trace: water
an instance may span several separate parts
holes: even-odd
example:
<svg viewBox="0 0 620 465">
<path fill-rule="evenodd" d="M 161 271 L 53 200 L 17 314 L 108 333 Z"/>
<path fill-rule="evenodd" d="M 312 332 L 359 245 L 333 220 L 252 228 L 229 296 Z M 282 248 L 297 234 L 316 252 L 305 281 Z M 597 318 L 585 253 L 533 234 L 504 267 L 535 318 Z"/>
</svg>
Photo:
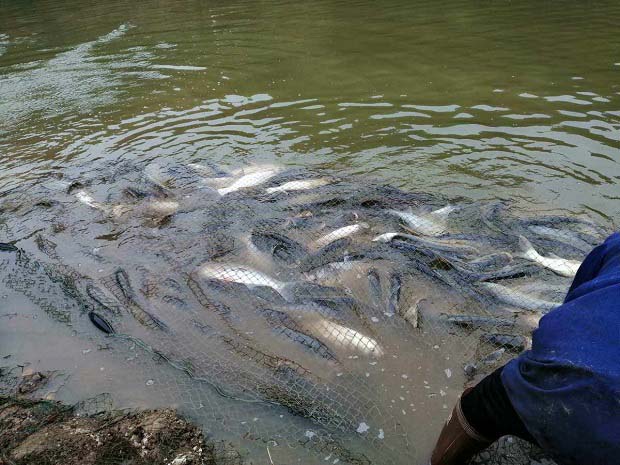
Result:
<svg viewBox="0 0 620 465">
<path fill-rule="evenodd" d="M 533 1 L 484 3 L 456 1 L 434 2 L 218 2 L 178 1 L 102 2 L 0 1 L 0 191 L 6 192 L 34 179 L 48 180 L 53 172 L 75 179 L 117 162 L 172 159 L 183 162 L 207 159 L 224 168 L 260 162 L 321 168 L 342 174 L 366 175 L 400 188 L 477 199 L 510 199 L 525 213 L 554 211 L 572 215 L 583 214 L 610 227 L 620 212 L 618 192 L 620 144 L 620 36 L 614 32 L 620 19 L 619 3 L 604 0 L 593 5 L 562 1 L 542 5 Z M 114 393 L 117 406 L 180 406 L 205 395 L 213 405 L 223 401 L 217 396 L 188 388 L 181 401 L 168 391 L 151 389 L 152 372 L 148 355 L 132 365 L 135 375 L 127 378 L 124 356 L 97 350 L 101 340 L 76 341 L 70 328 L 58 327 L 8 289 L 10 308 L 23 308 L 21 317 L 3 317 L 0 347 L 20 361 L 73 373 L 58 397 L 71 401 L 106 390 Z M 409 424 L 423 456 L 446 415 L 441 402 L 418 413 L 425 421 Z M 250 423 L 265 412 L 248 412 L 231 402 L 230 408 Z M 276 424 L 264 428 L 227 425 L 229 431 L 278 431 Z M 48 224 L 36 219 L 22 225 L 24 235 Z M 452 380 L 446 402 L 451 404 L 462 380 Z M 158 366 L 158 374 L 170 383 L 179 376 Z M 428 374 L 432 383 L 446 376 L 441 371 Z M 93 226 L 78 222 L 85 231 Z"/>
</svg>

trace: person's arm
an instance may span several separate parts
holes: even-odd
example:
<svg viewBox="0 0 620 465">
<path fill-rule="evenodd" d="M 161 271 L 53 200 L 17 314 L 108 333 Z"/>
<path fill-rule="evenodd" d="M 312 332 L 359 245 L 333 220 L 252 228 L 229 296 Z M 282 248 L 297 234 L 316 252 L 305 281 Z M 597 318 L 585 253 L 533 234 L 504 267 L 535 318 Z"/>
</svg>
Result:
<svg viewBox="0 0 620 465">
<path fill-rule="evenodd" d="M 513 435 L 535 443 L 533 438 L 530 434 L 514 409 L 507 395 L 501 380 L 502 367 L 486 377 L 473 388 L 467 389 L 459 399 L 450 417 L 441 432 L 431 458 L 431 465 L 461 465 L 503 435 Z"/>
</svg>

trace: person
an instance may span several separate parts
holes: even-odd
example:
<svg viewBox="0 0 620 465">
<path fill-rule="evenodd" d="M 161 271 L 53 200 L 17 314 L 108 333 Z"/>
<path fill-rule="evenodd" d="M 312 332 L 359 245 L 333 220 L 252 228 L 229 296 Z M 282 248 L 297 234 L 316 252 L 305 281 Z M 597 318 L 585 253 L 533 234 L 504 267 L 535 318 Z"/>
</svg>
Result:
<svg viewBox="0 0 620 465">
<path fill-rule="evenodd" d="M 620 233 L 615 233 L 590 253 L 579 268 L 563 304 L 543 317 L 533 335 L 531 348 L 485 378 L 474 387 L 464 391 L 440 434 L 431 458 L 431 465 L 463 465 L 473 456 L 503 435 L 514 435 L 538 445 L 562 465 L 620 465 Z"/>
</svg>

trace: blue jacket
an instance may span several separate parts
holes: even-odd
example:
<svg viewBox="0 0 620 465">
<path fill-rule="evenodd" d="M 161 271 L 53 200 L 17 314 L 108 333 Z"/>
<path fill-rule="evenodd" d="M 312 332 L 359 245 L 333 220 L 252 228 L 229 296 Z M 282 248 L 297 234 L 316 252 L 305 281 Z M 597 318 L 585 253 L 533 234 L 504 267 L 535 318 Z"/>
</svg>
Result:
<svg viewBox="0 0 620 465">
<path fill-rule="evenodd" d="M 555 455 L 560 463 L 574 465 L 620 465 L 620 233 L 615 233 L 591 252 L 580 267 L 563 305 L 544 316 L 533 336 L 532 349 L 507 364 L 502 373 L 502 382 L 515 409 L 530 432 L 543 448 Z"/>
</svg>

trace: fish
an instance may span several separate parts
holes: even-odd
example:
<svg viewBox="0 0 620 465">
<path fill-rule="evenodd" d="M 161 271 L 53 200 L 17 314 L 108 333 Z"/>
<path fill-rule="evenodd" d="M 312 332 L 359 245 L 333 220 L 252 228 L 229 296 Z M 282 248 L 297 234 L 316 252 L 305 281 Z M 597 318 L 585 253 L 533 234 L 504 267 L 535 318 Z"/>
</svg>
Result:
<svg viewBox="0 0 620 465">
<path fill-rule="evenodd" d="M 333 277 L 336 273 L 346 271 L 350 271 L 359 262 L 356 260 L 350 260 L 349 258 L 345 258 L 344 260 L 336 262 L 329 263 L 321 267 L 310 272 L 305 272 L 304 275 L 308 280 L 313 281 L 317 281 Z"/>
<path fill-rule="evenodd" d="M 342 260 L 347 254 L 347 248 L 351 246 L 352 242 L 350 237 L 343 237 L 332 242 L 313 254 L 309 256 L 299 264 L 300 271 L 308 271 L 325 265 L 331 262 Z"/>
<path fill-rule="evenodd" d="M 465 278 L 469 281 L 495 281 L 534 275 L 538 270 L 536 265 L 528 263 L 519 263 L 512 265 L 507 265 L 499 269 L 488 271 L 473 271 L 462 265 L 456 260 L 449 261 L 450 266 L 456 270 Z"/>
<path fill-rule="evenodd" d="M 266 193 L 276 193 L 294 191 L 314 189 L 315 188 L 324 186 L 332 182 L 326 178 L 316 178 L 314 179 L 300 180 L 290 181 L 275 187 L 271 187 L 266 189 Z"/>
<path fill-rule="evenodd" d="M 313 248 L 319 249 L 339 239 L 350 236 L 364 229 L 369 228 L 369 225 L 365 223 L 359 223 L 350 225 L 339 228 L 327 234 L 316 240 L 312 244 Z"/>
<path fill-rule="evenodd" d="M 411 307 L 404 311 L 400 312 L 401 317 L 406 321 L 414 328 L 418 328 L 420 321 L 420 305 L 427 300 L 423 298 L 419 298 Z"/>
<path fill-rule="evenodd" d="M 569 283 L 559 284 L 552 284 L 544 282 L 537 282 L 535 281 L 516 286 L 515 288 L 520 292 L 528 294 L 535 294 L 539 296 L 545 296 L 544 299 L 555 300 L 562 300 L 566 297 L 569 287 Z"/>
<path fill-rule="evenodd" d="M 195 171 L 200 175 L 205 177 L 226 178 L 230 180 L 231 174 L 224 170 L 216 166 L 209 163 L 206 166 L 203 161 L 203 163 L 188 163 L 187 166 Z"/>
<path fill-rule="evenodd" d="M 5 252 L 15 252 L 19 250 L 17 247 L 10 243 L 1 243 L 0 241 L 0 251 Z"/>
<path fill-rule="evenodd" d="M 169 200 L 154 200 L 145 204 L 144 209 L 145 213 L 157 216 L 167 216 L 172 214 L 176 212 L 179 208 L 179 204 L 177 201 Z"/>
<path fill-rule="evenodd" d="M 399 307 L 401 290 L 402 282 L 400 275 L 396 273 L 392 273 L 389 278 L 389 294 L 387 312 L 389 315 L 393 315 L 399 313 Z"/>
<path fill-rule="evenodd" d="M 388 210 L 388 212 L 400 218 L 406 225 L 411 232 L 429 236 L 438 236 L 443 235 L 446 231 L 445 218 L 457 208 L 449 205 L 422 216 L 410 212 L 395 210 Z"/>
<path fill-rule="evenodd" d="M 531 345 L 531 339 L 523 335 L 505 334 L 482 334 L 480 337 L 481 342 L 486 343 L 503 348 L 510 351 L 520 353 Z"/>
<path fill-rule="evenodd" d="M 464 365 L 464 371 L 467 376 L 471 379 L 476 375 L 480 368 L 491 366 L 498 362 L 502 358 L 506 351 L 505 347 L 501 347 L 482 358 L 476 362 L 471 362 Z"/>
<path fill-rule="evenodd" d="M 262 252 L 267 253 L 287 265 L 296 264 L 309 254 L 304 246 L 298 242 L 288 237 L 278 233 L 272 232 L 260 232 L 256 231 L 251 234 L 251 242 Z"/>
<path fill-rule="evenodd" d="M 280 334 L 306 347 L 316 353 L 329 360 L 336 361 L 336 358 L 326 345 L 319 340 L 305 333 L 296 320 L 284 312 L 275 310 L 265 309 L 260 311 L 266 318 L 269 323 L 273 326 L 275 331 Z"/>
<path fill-rule="evenodd" d="M 482 282 L 477 285 L 486 291 L 500 301 L 513 307 L 536 311 L 540 311 L 545 313 L 556 308 L 561 305 L 561 302 L 552 302 L 535 298 L 510 288 L 496 283 L 486 282 Z"/>
<path fill-rule="evenodd" d="M 120 314 L 120 310 L 117 303 L 112 300 L 105 295 L 100 289 L 89 283 L 86 288 L 86 292 L 91 299 L 98 304 L 100 308 L 102 308 L 111 313 L 116 315 Z"/>
<path fill-rule="evenodd" d="M 532 225 L 527 228 L 535 234 L 539 236 L 564 243 L 584 252 L 591 252 L 593 245 L 582 239 L 578 233 L 571 231 L 548 227 L 546 226 Z"/>
<path fill-rule="evenodd" d="M 490 268 L 494 268 L 503 267 L 507 265 L 513 261 L 513 257 L 510 253 L 504 252 L 500 252 L 487 255 L 467 262 L 467 267 L 476 271 L 484 271 Z"/>
<path fill-rule="evenodd" d="M 519 247 L 521 251 L 521 257 L 535 262 L 559 275 L 567 277 L 574 277 L 581 265 L 580 261 L 551 257 L 546 257 L 539 254 L 534 248 L 528 239 L 523 236 L 519 236 Z"/>
<path fill-rule="evenodd" d="M 523 224 L 531 226 L 549 226 L 547 227 L 557 226 L 563 224 L 571 225 L 572 228 L 578 228 L 587 236 L 595 242 L 605 237 L 608 233 L 605 228 L 588 219 L 580 217 L 553 215 L 532 218 L 527 218 L 523 220 Z"/>
<path fill-rule="evenodd" d="M 480 359 L 480 363 L 484 364 L 485 365 L 490 365 L 498 361 L 499 361 L 506 351 L 507 350 L 503 347 L 492 352 L 484 357 Z"/>
<path fill-rule="evenodd" d="M 342 325 L 321 317 L 315 317 L 309 322 L 303 322 L 302 324 L 307 330 L 321 338 L 325 341 L 335 344 L 346 350 L 351 351 L 359 352 L 365 355 L 371 355 L 377 357 L 383 356 L 384 352 L 376 340 L 353 329 Z"/>
<path fill-rule="evenodd" d="M 114 296 L 121 300 L 135 319 L 141 324 L 152 329 L 167 329 L 166 324 L 146 310 L 145 310 L 137 303 L 136 298 L 127 273 L 122 269 L 118 269 L 114 274 L 114 280 L 116 285 L 116 289 L 120 290 L 120 294 Z"/>
<path fill-rule="evenodd" d="M 107 334 L 114 334 L 115 332 L 111 324 L 102 317 L 91 310 L 88 314 L 90 320 L 94 325 L 96 327 L 103 332 Z"/>
<path fill-rule="evenodd" d="M 450 242 L 445 240 L 427 239 L 409 234 L 407 234 L 392 232 L 394 233 L 386 233 L 379 235 L 372 239 L 373 242 L 389 242 L 396 238 L 408 241 L 421 247 L 431 248 L 440 251 L 455 253 L 469 254 L 474 255 L 479 254 L 479 250 L 472 246 L 454 241 Z"/>
<path fill-rule="evenodd" d="M 382 291 L 380 277 L 376 269 L 372 268 L 368 270 L 367 275 L 369 286 L 370 294 L 375 302 L 382 302 Z"/>
<path fill-rule="evenodd" d="M 514 322 L 509 320 L 495 318 L 476 315 L 450 314 L 441 314 L 442 320 L 459 326 L 470 328 L 472 327 L 477 328 L 488 326 L 497 327 L 507 327 L 514 326 Z"/>
<path fill-rule="evenodd" d="M 97 201 L 93 198 L 91 194 L 84 190 L 80 190 L 75 193 L 75 196 L 79 201 L 92 208 L 100 211 L 107 215 L 112 216 L 118 217 L 127 212 L 130 208 L 129 206 L 121 204 L 117 205 L 108 205 Z"/>
<path fill-rule="evenodd" d="M 93 198 L 91 194 L 84 190 L 80 190 L 74 195 L 79 201 L 92 208 L 102 210 L 106 210 L 106 206 L 98 202 Z"/>
<path fill-rule="evenodd" d="M 259 271 L 242 265 L 213 263 L 208 263 L 201 266 L 198 271 L 199 275 L 204 278 L 236 283 L 242 284 L 250 288 L 258 286 L 265 286 L 273 288 L 281 295 L 290 287 L 291 283 L 282 282 Z"/>
<path fill-rule="evenodd" d="M 217 192 L 222 196 L 245 188 L 254 187 L 264 183 L 281 171 L 281 169 L 274 167 L 259 170 L 243 175 L 227 187 L 217 189 Z"/>
</svg>

